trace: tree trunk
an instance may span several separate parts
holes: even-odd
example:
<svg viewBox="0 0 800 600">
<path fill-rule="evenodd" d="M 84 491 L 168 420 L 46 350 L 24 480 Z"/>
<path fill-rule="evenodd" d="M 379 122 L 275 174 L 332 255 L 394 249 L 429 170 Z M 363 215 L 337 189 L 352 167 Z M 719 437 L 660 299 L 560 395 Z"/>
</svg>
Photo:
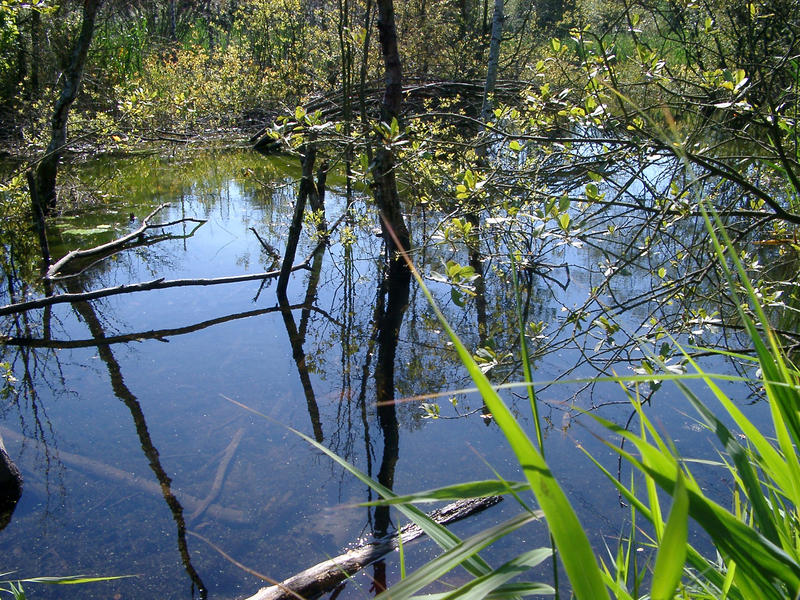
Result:
<svg viewBox="0 0 800 600">
<path fill-rule="evenodd" d="M 21 496 L 23 479 L 19 470 L 8 455 L 3 444 L 2 436 L 0 436 L 0 530 L 2 530 L 10 521 L 18 500 Z"/>
<path fill-rule="evenodd" d="M 43 158 L 36 169 L 36 183 L 38 200 L 42 208 L 42 212 L 46 214 L 56 206 L 56 178 L 58 166 L 67 138 L 67 125 L 69 109 L 77 96 L 79 90 L 86 59 L 93 35 L 96 15 L 102 0 L 84 0 L 83 9 L 83 19 L 80 34 L 73 50 L 68 68 L 62 75 L 63 85 L 61 93 L 55 105 L 51 125 L 52 130 L 50 143 Z"/>
<path fill-rule="evenodd" d="M 377 4 L 378 10 L 378 23 L 379 37 L 384 63 L 386 85 L 381 110 L 381 120 L 389 125 L 394 117 L 399 120 L 402 98 L 402 71 L 398 46 L 393 0 L 378 0 Z"/>
<path fill-rule="evenodd" d="M 491 95 L 494 91 L 496 83 L 500 52 L 500 45 L 502 40 L 504 19 L 504 4 L 503 0 L 495 0 L 490 47 L 481 113 L 481 118 L 485 123 L 490 119 L 492 112 L 492 108 Z"/>
<path fill-rule="evenodd" d="M 316 158 L 316 145 L 311 137 L 304 145 L 302 150 L 303 154 L 301 161 L 302 165 L 302 172 L 297 199 L 295 205 L 293 217 L 289 230 L 287 243 L 276 291 L 279 301 L 285 301 L 288 282 L 300 236 L 302 231 L 303 219 L 306 203 L 311 198 L 312 207 L 316 203 L 317 188 L 314 182 L 314 166 Z"/>
<path fill-rule="evenodd" d="M 395 250 L 408 250 L 410 243 L 410 235 L 403 217 L 396 182 L 393 150 L 385 143 L 381 143 L 376 153 L 374 172 L 375 196 L 382 219 L 381 225 L 388 253 L 392 261 L 396 261 Z M 385 76 L 385 90 L 381 107 L 381 121 L 389 126 L 395 118 L 399 124 L 402 99 L 402 72 L 397 40 L 397 35 L 394 12 L 393 0 L 377 0 L 379 38 L 384 62 Z"/>
<path fill-rule="evenodd" d="M 169 14 L 169 34 L 171 42 L 177 41 L 176 28 L 176 11 L 175 0 L 170 0 L 168 8 Z"/>
<path fill-rule="evenodd" d="M 41 14 L 39 10 L 33 10 L 31 16 L 30 39 L 31 37 L 31 58 L 30 79 L 28 88 L 32 98 L 37 98 L 40 86 L 39 67 L 40 58 L 41 28 Z"/>
</svg>

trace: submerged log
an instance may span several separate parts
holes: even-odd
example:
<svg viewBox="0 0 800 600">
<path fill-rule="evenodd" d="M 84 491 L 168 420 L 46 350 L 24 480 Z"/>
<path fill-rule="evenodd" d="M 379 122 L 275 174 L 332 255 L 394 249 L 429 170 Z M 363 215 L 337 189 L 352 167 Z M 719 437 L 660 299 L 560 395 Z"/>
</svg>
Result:
<svg viewBox="0 0 800 600">
<path fill-rule="evenodd" d="M 330 590 L 360 570 L 398 548 L 401 541 L 405 544 L 425 534 L 417 525 L 409 524 L 400 529 L 396 534 L 355 548 L 303 571 L 276 585 L 264 588 L 244 600 L 294 600 L 298 598 L 311 599 Z M 499 495 L 483 498 L 461 500 L 450 504 L 427 515 L 439 524 L 447 524 L 464 518 L 494 505 L 503 500 Z"/>
<path fill-rule="evenodd" d="M 65 464 L 92 475 L 116 481 L 160 497 L 164 495 L 161 485 L 157 482 L 82 456 L 63 451 L 58 451 L 58 459 Z M 245 511 L 224 507 L 217 504 L 211 504 L 203 509 L 203 501 L 191 495 L 176 491 L 175 496 L 184 508 L 194 512 L 201 508 L 212 518 L 228 522 L 241 524 L 249 522 L 249 517 Z M 0 434 L 7 439 L 20 443 L 27 442 L 35 444 L 34 440 L 0 425 Z"/>
<path fill-rule="evenodd" d="M 240 443 L 245 431 L 245 428 L 240 428 L 236 433 L 226 449 L 217 471 L 212 487 L 207 496 L 193 512 L 189 517 L 188 522 L 196 521 L 208 508 L 216 499 L 222 489 L 222 485 L 229 465 Z"/>
</svg>

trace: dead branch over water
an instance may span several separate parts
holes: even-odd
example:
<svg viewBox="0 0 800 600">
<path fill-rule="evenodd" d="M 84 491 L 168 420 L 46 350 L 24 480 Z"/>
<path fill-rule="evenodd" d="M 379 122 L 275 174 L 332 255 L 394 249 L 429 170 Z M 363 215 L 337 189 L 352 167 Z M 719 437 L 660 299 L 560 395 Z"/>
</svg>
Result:
<svg viewBox="0 0 800 600">
<path fill-rule="evenodd" d="M 141 237 L 149 229 L 165 227 L 186 222 L 194 222 L 200 225 L 205 224 L 206 220 L 190 218 L 186 218 L 165 223 L 151 224 L 150 220 L 163 209 L 169 206 L 169 202 L 160 205 L 141 221 L 141 226 L 128 234 L 104 244 L 86 249 L 80 249 L 71 251 L 51 266 L 45 275 L 45 279 L 55 279 L 59 273 L 68 263 L 80 259 L 103 255 L 107 256 L 125 248 L 126 243 Z"/>
<path fill-rule="evenodd" d="M 214 278 L 192 278 L 169 280 L 161 278 L 145 282 L 116 286 L 78 293 L 68 293 L 0 306 L 0 316 L 14 314 L 63 303 L 97 299 L 114 295 L 177 287 L 206 286 L 251 281 L 279 277 L 281 273 L 279 269 L 253 274 L 247 274 Z M 291 267 L 289 272 L 305 269 L 309 269 L 314 256 L 320 249 L 328 243 L 329 237 L 343 221 L 352 206 L 348 205 L 341 216 L 337 220 L 330 229 L 327 235 L 322 237 L 304 260 L 300 263 Z M 146 218 L 153 216 L 154 212 Z"/>
</svg>

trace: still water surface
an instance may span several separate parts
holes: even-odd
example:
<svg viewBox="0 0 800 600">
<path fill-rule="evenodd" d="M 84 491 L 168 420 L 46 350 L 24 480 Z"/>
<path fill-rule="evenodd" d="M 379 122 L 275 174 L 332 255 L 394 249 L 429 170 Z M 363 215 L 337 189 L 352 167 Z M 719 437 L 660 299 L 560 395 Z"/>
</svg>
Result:
<svg viewBox="0 0 800 600">
<path fill-rule="evenodd" d="M 442 419 L 427 419 L 418 402 L 401 402 L 387 416 L 376 408 L 376 369 L 380 368 L 375 314 L 380 294 L 382 247 L 368 203 L 356 193 L 351 199 L 354 217 L 342 223 L 327 248 L 292 276 L 288 295 L 292 310 L 279 311 L 273 280 L 178 288 L 113 296 L 89 303 L 61 304 L 4 323 L 4 334 L 23 339 L 2 349 L 14 372 L 0 415 L 0 433 L 25 477 L 24 492 L 11 521 L 0 534 L 0 569 L 21 577 L 76 574 L 137 575 L 132 578 L 71 588 L 30 587 L 33 598 L 192 598 L 205 586 L 209 598 L 243 598 L 266 584 L 234 563 L 279 580 L 338 553 L 345 547 L 386 527 L 383 517 L 355 504 L 372 498 L 368 490 L 285 427 L 307 432 L 375 478 L 380 471 L 400 493 L 493 476 L 485 461 L 509 479 L 521 478 L 496 426 L 484 416 L 476 395 L 455 394 L 456 406 L 441 398 Z M 62 286 L 72 292 L 156 279 L 207 278 L 261 272 L 275 267 L 253 232 L 279 250 L 284 247 L 296 186 L 297 167 L 287 161 L 226 152 L 169 161 L 150 158 L 95 163 L 81 167 L 82 176 L 105 182 L 109 196 L 82 220 L 64 218 L 50 237 L 55 258 L 75 247 L 94 245 L 131 231 L 157 204 L 170 203 L 153 221 L 207 220 L 201 227 L 189 221 L 164 228 L 173 238 L 115 255 Z M 626 514 L 614 492 L 576 448 L 578 441 L 614 469 L 615 460 L 563 402 L 582 388 L 578 384 L 547 387 L 542 393 L 548 458 L 598 547 L 618 533 Z M 420 292 L 413 284 L 394 356 L 394 394 L 398 399 L 470 385 Z M 538 280 L 530 288 L 530 320 L 553 325 L 563 318 L 562 307 L 584 302 L 597 258 L 591 249 L 567 247 L 552 260 L 573 265 L 566 289 Z M 656 397 L 657 420 L 690 452 L 707 444 L 677 395 L 665 387 Z M 510 346 L 513 334 L 502 333 L 513 317 L 508 284 L 487 279 L 488 326 Z M 471 348 L 478 345 L 475 308 L 454 305 L 449 287 L 430 281 L 442 307 Z M 563 346 L 538 358 L 536 380 L 552 380 L 581 360 L 576 350 Z M 498 564 L 526 547 L 548 544 L 543 527 L 533 526 L 485 556 Z M 465 536 L 518 512 L 510 500 L 453 528 Z M 334 177 L 326 199 L 328 223 L 341 216 L 348 202 Z M 347 586 L 347 597 L 371 597 L 371 577 L 382 577 L 379 566 Z M 616 388 L 597 385 L 584 406 L 625 400 Z M 416 257 L 427 273 L 451 255 L 432 245 Z M 412 567 L 434 554 L 427 540 L 406 549 Z M 497 380 L 519 380 L 518 365 L 511 359 L 496 368 Z M 618 292 L 632 294 L 653 284 L 634 273 Z M 506 393 L 528 428 L 527 399 Z M 614 405 L 603 408 L 604 416 L 627 419 L 628 409 Z M 389 584 L 399 578 L 396 557 L 391 556 L 385 568 Z M 305 237 L 296 262 L 306 257 L 317 241 Z M 415 232 L 434 225 L 421 218 L 413 225 Z M 14 282 L 14 298 L 25 292 L 24 282 Z M 708 486 L 726 485 L 712 471 Z M 590 368 L 578 369 L 572 375 L 592 375 Z M 550 275 L 567 283 L 563 270 Z M 392 525 L 405 522 L 393 511 Z"/>
</svg>

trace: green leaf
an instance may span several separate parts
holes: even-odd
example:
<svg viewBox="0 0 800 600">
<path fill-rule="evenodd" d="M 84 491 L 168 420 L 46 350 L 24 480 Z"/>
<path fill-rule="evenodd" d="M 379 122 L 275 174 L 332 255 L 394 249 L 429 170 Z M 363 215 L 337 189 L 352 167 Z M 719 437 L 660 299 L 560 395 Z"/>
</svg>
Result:
<svg viewBox="0 0 800 600">
<path fill-rule="evenodd" d="M 421 503 L 483 497 L 529 491 L 531 486 L 525 482 L 510 482 L 494 480 L 483 480 L 449 486 L 376 501 L 360 504 L 360 506 L 375 506 L 414 503 Z"/>
<path fill-rule="evenodd" d="M 509 145 L 509 148 L 513 151 L 518 152 L 522 150 L 522 145 L 516 140 L 512 140 Z"/>
<path fill-rule="evenodd" d="M 534 445 L 473 358 L 440 311 L 427 287 L 418 272 L 412 267 L 412 272 L 440 322 L 450 338 L 462 362 L 467 369 L 483 399 L 516 456 L 546 517 L 551 532 L 574 593 L 579 600 L 600 599 L 607 600 L 609 596 L 602 578 L 602 572 L 598 565 L 585 531 L 569 501 L 550 470 L 544 458 Z"/>
<path fill-rule="evenodd" d="M 673 502 L 657 555 L 654 570 L 651 596 L 653 600 L 668 600 L 672 598 L 679 584 L 686 560 L 688 536 L 688 509 L 689 501 L 684 478 L 679 469 L 678 475 L 673 494 Z"/>
<path fill-rule="evenodd" d="M 450 288 L 450 298 L 453 302 L 458 308 L 464 308 L 466 305 L 463 294 L 456 288 Z"/>
<path fill-rule="evenodd" d="M 522 513 L 505 522 L 485 530 L 465 540 L 415 571 L 415 572 L 375 597 L 375 600 L 407 600 L 418 590 L 437 580 L 451 570 L 459 565 L 482 549 L 494 543 L 506 535 L 542 517 L 541 510 L 533 513 Z"/>
</svg>

